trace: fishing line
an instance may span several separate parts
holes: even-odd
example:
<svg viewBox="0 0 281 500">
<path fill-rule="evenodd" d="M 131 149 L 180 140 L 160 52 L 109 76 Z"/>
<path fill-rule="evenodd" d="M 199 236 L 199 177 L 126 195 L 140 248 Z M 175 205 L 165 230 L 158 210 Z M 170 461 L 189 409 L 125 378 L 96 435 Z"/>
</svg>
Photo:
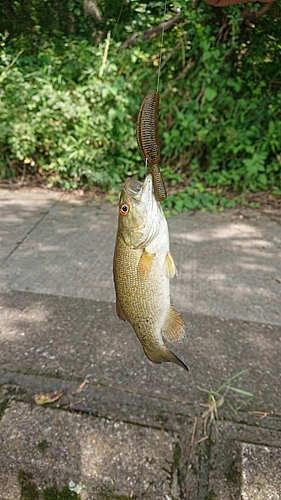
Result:
<svg viewBox="0 0 281 500">
<path fill-rule="evenodd" d="M 126 0 L 123 0 L 122 3 L 119 13 L 113 32 L 113 40 L 116 32 L 116 30 L 120 20 L 124 5 Z"/>
<path fill-rule="evenodd" d="M 158 93 L 159 91 L 160 75 L 161 71 L 162 57 L 163 48 L 164 42 L 163 44 L 164 38 L 164 24 L 167 6 L 167 0 L 165 0 L 164 3 L 164 8 L 163 19 L 161 37 L 161 42 L 160 51 L 159 64 L 157 74 L 158 72 L 157 81 L 157 87 L 156 89 Z"/>
<path fill-rule="evenodd" d="M 107 34 L 105 42 L 105 46 L 103 56 L 102 63 L 99 71 L 99 75 L 100 77 L 105 76 L 108 74 L 109 66 L 107 63 L 108 54 L 110 42 L 111 34 L 110 29 L 107 33 Z M 123 11 L 124 5 L 126 0 L 123 0 L 122 3 L 121 7 L 119 11 L 118 17 L 116 21 L 113 29 L 112 38 L 115 42 L 115 36 L 118 25 Z"/>
<path fill-rule="evenodd" d="M 165 18 L 167 10 L 167 0 L 164 0 L 164 9 L 162 19 L 163 19 L 162 23 L 161 36 L 160 49 L 159 62 L 157 72 L 157 83 L 156 88 L 157 92 L 159 91 L 160 79 L 162 61 L 162 57 L 164 44 L 164 30 L 165 32 L 164 26 Z M 106 74 L 107 72 L 107 68 L 105 68 L 107 57 L 109 45 L 110 35 L 110 31 L 107 35 L 107 41 L 106 39 L 107 44 L 105 48 L 104 57 L 104 59 L 102 63 L 102 71 L 101 69 L 102 74 Z M 117 28 L 118 27 L 123 10 L 124 6 L 126 0 L 122 0 L 122 3 L 119 12 L 118 17 L 114 26 L 114 27 L 112 35 L 112 39 L 115 40 L 115 36 Z"/>
</svg>

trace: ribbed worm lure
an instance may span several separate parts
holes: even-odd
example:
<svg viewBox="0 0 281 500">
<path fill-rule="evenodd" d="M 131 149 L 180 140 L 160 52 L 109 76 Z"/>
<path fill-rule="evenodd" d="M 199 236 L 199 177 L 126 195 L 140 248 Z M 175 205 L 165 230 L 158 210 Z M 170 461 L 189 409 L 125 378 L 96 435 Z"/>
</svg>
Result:
<svg viewBox="0 0 281 500">
<path fill-rule="evenodd" d="M 137 124 L 137 140 L 139 149 L 142 157 L 149 167 L 152 175 L 154 191 L 154 195 L 157 201 L 163 201 L 166 199 L 167 195 L 166 189 L 163 178 L 158 166 L 160 155 L 160 151 L 158 133 L 158 120 L 159 98 L 159 93 L 154 90 L 150 90 L 147 94 L 140 108 Z"/>
</svg>

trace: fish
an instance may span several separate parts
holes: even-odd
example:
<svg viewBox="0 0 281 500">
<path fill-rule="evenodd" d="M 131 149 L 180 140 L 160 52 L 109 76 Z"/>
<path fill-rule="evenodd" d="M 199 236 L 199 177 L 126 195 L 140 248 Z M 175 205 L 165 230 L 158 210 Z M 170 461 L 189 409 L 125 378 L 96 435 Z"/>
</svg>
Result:
<svg viewBox="0 0 281 500">
<path fill-rule="evenodd" d="M 148 173 L 143 183 L 130 177 L 126 181 L 120 196 L 118 225 L 113 263 L 113 271 L 116 296 L 116 310 L 119 318 L 130 323 L 142 345 L 145 354 L 149 360 L 155 363 L 172 362 L 188 371 L 188 367 L 164 344 L 163 338 L 172 343 L 183 340 L 185 336 L 185 325 L 180 315 L 170 302 L 170 280 L 178 273 L 169 246 L 169 238 L 168 225 L 160 203 L 156 199 L 154 194 L 152 174 Z"/>
</svg>

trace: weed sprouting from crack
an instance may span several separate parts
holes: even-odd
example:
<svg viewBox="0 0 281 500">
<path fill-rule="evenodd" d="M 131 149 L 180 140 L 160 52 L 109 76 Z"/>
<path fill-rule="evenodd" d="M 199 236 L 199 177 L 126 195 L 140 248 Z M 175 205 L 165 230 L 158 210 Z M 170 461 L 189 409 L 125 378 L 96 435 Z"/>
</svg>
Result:
<svg viewBox="0 0 281 500">
<path fill-rule="evenodd" d="M 226 403 L 229 408 L 236 414 L 240 409 L 246 405 L 248 401 L 241 401 L 241 403 L 238 407 L 234 407 L 226 398 L 230 390 L 231 391 L 237 393 L 244 397 L 251 398 L 255 395 L 249 392 L 233 386 L 232 383 L 235 379 L 244 375 L 250 371 L 247 369 L 238 373 L 231 377 L 216 390 L 210 389 L 209 390 L 196 386 L 199 390 L 208 393 L 208 398 L 207 402 L 199 405 L 206 408 L 203 412 L 201 416 L 203 423 L 204 435 L 197 443 L 201 442 L 209 438 L 212 425 L 214 424 L 217 434 L 218 432 L 218 420 L 219 422 L 218 409 Z"/>
<path fill-rule="evenodd" d="M 252 393 L 236 387 L 232 385 L 233 381 L 249 372 L 250 370 L 246 369 L 234 375 L 228 379 L 216 390 L 210 389 L 208 390 L 195 385 L 199 390 L 208 394 L 208 398 L 206 403 L 201 403 L 200 406 L 204 408 L 200 416 L 190 415 L 190 417 L 193 421 L 187 462 L 187 469 L 190 470 L 195 467 L 196 469 L 196 460 L 194 463 L 194 454 L 197 445 L 202 445 L 203 448 L 200 448 L 199 455 L 201 454 L 204 447 L 204 443 L 206 445 L 205 452 L 211 446 L 213 438 L 212 429 L 214 426 L 217 437 L 218 437 L 218 433 L 219 411 L 222 406 L 226 404 L 235 414 L 248 403 L 249 399 L 255 397 Z M 227 399 L 227 395 L 231 391 L 247 398 L 246 400 L 241 399 L 239 406 L 234 407 Z"/>
</svg>

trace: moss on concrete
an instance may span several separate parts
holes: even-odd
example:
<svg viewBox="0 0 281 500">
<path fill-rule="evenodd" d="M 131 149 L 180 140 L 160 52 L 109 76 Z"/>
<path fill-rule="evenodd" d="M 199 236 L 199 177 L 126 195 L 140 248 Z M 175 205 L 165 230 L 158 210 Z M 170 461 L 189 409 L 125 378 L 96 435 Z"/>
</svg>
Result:
<svg viewBox="0 0 281 500">
<path fill-rule="evenodd" d="M 181 448 L 179 444 L 180 443 L 176 443 L 173 456 L 173 460 L 172 467 L 173 469 L 177 469 L 179 466 L 181 455 Z"/>
<path fill-rule="evenodd" d="M 205 500 L 215 500 L 217 499 L 217 495 L 216 494 L 212 489 L 211 491 L 209 491 L 207 496 Z"/>
<path fill-rule="evenodd" d="M 80 496 L 75 492 L 70 490 L 69 488 L 65 486 L 60 492 L 57 487 L 58 486 L 53 486 L 45 489 L 43 493 L 43 500 L 79 500 Z"/>
<path fill-rule="evenodd" d="M 159 413 L 154 417 L 163 424 L 166 424 L 169 420 L 169 416 L 167 414 L 163 413 Z"/>
<path fill-rule="evenodd" d="M 39 441 L 38 446 L 37 444 L 39 450 L 43 453 L 47 450 L 47 447 L 48 449 L 50 445 L 49 444 L 47 441 L 48 440 L 44 440 L 40 442 Z"/>
<path fill-rule="evenodd" d="M 6 398 L 1 401 L 0 402 L 0 422 L 4 414 L 6 408 L 7 408 L 9 401 L 9 400 L 10 399 Z"/>
<path fill-rule="evenodd" d="M 39 500 L 39 498 L 45 500 L 79 500 L 80 496 L 76 492 L 72 491 L 66 486 L 60 491 L 56 485 L 43 489 L 42 496 L 39 492 L 37 487 L 33 479 L 33 475 L 20 469 L 18 473 L 18 478 L 21 489 L 21 493 L 20 500 Z"/>
<path fill-rule="evenodd" d="M 242 482 L 241 473 L 239 469 L 238 464 L 234 461 L 231 462 L 231 463 L 226 477 L 228 482 L 235 484 L 239 484 Z"/>
<path fill-rule="evenodd" d="M 20 494 L 21 492 L 21 496 L 20 499 L 23 500 L 38 500 L 39 498 L 39 493 L 36 485 L 32 480 L 32 474 L 24 471 L 23 470 L 19 470 L 18 474 L 18 478 L 21 489 Z"/>
</svg>

